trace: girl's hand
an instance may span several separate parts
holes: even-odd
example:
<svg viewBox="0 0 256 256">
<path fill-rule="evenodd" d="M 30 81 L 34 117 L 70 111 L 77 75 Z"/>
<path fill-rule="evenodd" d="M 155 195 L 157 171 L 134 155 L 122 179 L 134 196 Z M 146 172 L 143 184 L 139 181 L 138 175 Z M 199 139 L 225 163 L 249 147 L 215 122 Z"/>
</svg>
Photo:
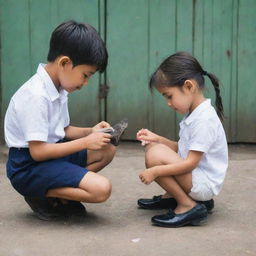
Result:
<svg viewBox="0 0 256 256">
<path fill-rule="evenodd" d="M 97 150 L 101 149 L 105 146 L 110 142 L 110 138 L 112 137 L 110 134 L 106 133 L 99 132 L 95 132 L 85 137 L 84 138 L 86 146 L 87 149 L 92 150 Z"/>
<path fill-rule="evenodd" d="M 150 142 L 154 142 L 159 143 L 160 136 L 154 133 L 147 129 L 142 129 L 137 132 L 137 137 L 136 135 L 137 140 L 141 141 L 145 144 L 143 145 L 150 143 Z"/>
<path fill-rule="evenodd" d="M 149 184 L 154 180 L 157 178 L 156 170 L 155 167 L 150 168 L 144 170 L 144 171 L 139 174 L 139 177 L 143 183 L 148 185 Z"/>
<path fill-rule="evenodd" d="M 102 121 L 93 127 L 92 128 L 92 132 L 95 132 L 100 129 L 105 128 L 111 127 L 110 124 L 104 121 Z"/>
</svg>

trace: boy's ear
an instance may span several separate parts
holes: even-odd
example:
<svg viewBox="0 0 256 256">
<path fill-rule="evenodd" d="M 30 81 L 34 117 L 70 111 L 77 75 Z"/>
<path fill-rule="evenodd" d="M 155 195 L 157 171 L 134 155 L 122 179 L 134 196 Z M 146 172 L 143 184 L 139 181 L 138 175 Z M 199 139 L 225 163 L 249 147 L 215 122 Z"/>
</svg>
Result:
<svg viewBox="0 0 256 256">
<path fill-rule="evenodd" d="M 58 61 L 58 66 L 60 67 L 64 67 L 66 65 L 71 63 L 71 59 L 67 56 L 61 56 Z"/>
</svg>

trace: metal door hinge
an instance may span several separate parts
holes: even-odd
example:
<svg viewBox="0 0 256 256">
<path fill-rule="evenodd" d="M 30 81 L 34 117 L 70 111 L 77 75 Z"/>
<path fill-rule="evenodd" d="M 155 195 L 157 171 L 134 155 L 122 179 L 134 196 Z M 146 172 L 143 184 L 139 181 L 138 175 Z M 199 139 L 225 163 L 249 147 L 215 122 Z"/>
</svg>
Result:
<svg viewBox="0 0 256 256">
<path fill-rule="evenodd" d="M 109 90 L 109 86 L 106 84 L 100 84 L 99 89 L 99 93 L 98 95 L 99 99 L 105 99 L 107 96 Z"/>
</svg>

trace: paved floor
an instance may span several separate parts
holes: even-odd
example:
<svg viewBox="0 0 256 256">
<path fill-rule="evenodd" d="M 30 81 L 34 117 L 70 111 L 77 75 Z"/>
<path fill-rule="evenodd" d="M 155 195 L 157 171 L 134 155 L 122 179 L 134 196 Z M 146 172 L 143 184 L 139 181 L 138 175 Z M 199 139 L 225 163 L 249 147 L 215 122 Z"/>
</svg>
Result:
<svg viewBox="0 0 256 256">
<path fill-rule="evenodd" d="M 137 143 L 121 143 L 116 157 L 110 165 L 102 171 L 102 174 L 111 179 L 113 184 L 113 190 L 111 198 L 104 204 L 87 204 L 88 217 L 81 219 L 70 219 L 66 221 L 52 222 L 44 222 L 35 218 L 21 196 L 12 189 L 5 175 L 5 153 L 1 153 L 0 172 L 0 256 L 58 256 L 62 255 L 83 256 L 95 256 L 99 255 L 110 256 L 162 255 L 189 256 L 212 256 L 219 255 L 224 256 L 228 255 L 233 256 L 256 255 L 256 199 L 255 195 L 256 185 L 256 145 L 230 145 L 230 165 L 222 193 L 215 200 L 216 206 L 213 214 L 209 216 L 208 224 L 200 227 L 186 227 L 174 229 L 156 227 L 151 225 L 150 218 L 154 215 L 165 211 L 149 211 L 138 209 L 136 205 L 137 198 L 148 197 L 163 192 L 156 184 L 148 186 L 142 184 L 138 178 L 138 174 L 144 167 L 143 149 Z M 5 152 L 3 146 L 1 151 Z"/>
</svg>

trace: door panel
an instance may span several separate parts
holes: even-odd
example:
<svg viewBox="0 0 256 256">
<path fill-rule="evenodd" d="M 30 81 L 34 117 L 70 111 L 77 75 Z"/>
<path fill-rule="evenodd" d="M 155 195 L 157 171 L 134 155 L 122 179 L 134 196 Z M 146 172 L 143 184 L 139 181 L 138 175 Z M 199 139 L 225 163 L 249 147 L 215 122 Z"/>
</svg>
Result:
<svg viewBox="0 0 256 256">
<path fill-rule="evenodd" d="M 148 74 L 148 1 L 144 0 L 139 1 L 133 0 L 128 1 L 124 0 L 117 1 L 109 0 L 107 3 L 107 46 L 109 53 L 109 64 L 107 72 L 107 83 L 110 88 L 107 100 L 107 119 L 110 123 L 114 123 L 125 117 L 129 118 L 129 128 L 124 135 L 124 139 L 135 139 L 135 135 L 138 129 L 149 126 L 148 113 L 150 95 L 147 90 Z"/>
</svg>

